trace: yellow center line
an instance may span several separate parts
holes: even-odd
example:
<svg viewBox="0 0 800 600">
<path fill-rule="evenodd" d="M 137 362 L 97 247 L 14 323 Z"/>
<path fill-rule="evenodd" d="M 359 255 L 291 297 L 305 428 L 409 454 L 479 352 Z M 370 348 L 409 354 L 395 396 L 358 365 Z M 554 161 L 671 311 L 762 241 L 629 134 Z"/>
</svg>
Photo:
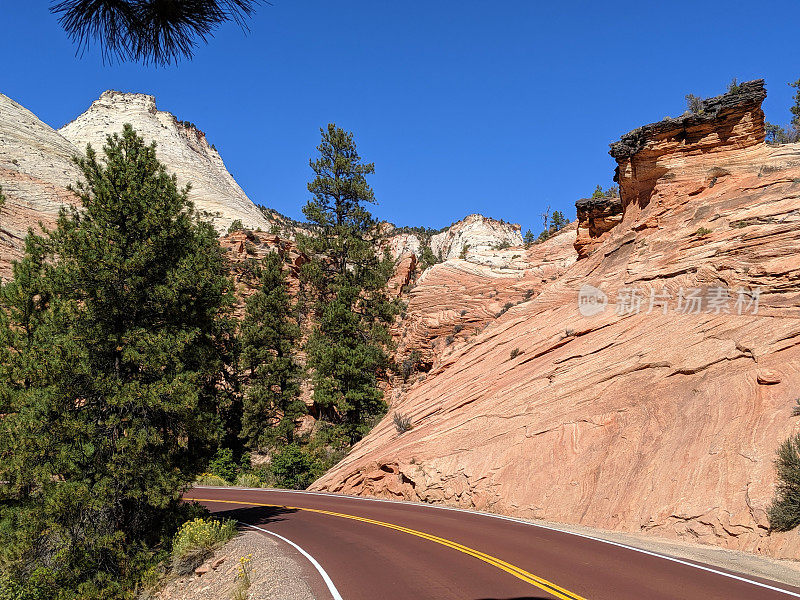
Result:
<svg viewBox="0 0 800 600">
<path fill-rule="evenodd" d="M 476 558 L 508 573 L 562 600 L 586 600 L 586 599 L 559 586 L 498 558 L 468 547 L 453 541 L 430 534 L 390 523 L 353 515 L 317 509 L 251 502 L 200 498 L 186 498 L 190 500 L 205 502 L 214 502 L 241 505 L 280 508 L 310 512 L 354 520 L 363 522 L 399 531 L 440 544 Z"/>
</svg>

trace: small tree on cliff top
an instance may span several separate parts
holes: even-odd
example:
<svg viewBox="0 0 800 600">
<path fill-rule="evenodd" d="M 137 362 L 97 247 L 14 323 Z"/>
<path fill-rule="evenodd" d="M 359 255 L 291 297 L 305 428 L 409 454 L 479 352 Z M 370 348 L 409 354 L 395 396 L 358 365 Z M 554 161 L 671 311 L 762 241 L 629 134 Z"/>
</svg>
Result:
<svg viewBox="0 0 800 600">
<path fill-rule="evenodd" d="M 796 133 L 800 133 L 800 79 L 792 83 L 788 84 L 797 90 L 793 96 L 794 104 L 789 108 L 792 114 L 791 125 L 794 129 Z"/>
<path fill-rule="evenodd" d="M 531 230 L 529 229 L 528 229 L 525 234 L 523 238 L 524 246 L 527 248 L 531 247 L 535 242 L 535 237 Z"/>
<path fill-rule="evenodd" d="M 181 493 L 213 453 L 224 430 L 220 414 L 226 404 L 222 381 L 229 364 L 231 323 L 228 317 L 230 282 L 224 274 L 223 256 L 213 227 L 199 221 L 186 195 L 156 159 L 155 146 L 146 146 L 128 125 L 120 136 L 108 137 L 102 163 L 91 148 L 77 163 L 86 182 L 77 187 L 83 210 L 63 211 L 53 232 L 46 237 L 28 236 L 24 258 L 14 266 L 14 280 L 3 287 L 0 329 L 0 403 L 6 416 L 0 420 L 0 479 L 9 483 L 0 487 L 0 572 L 26 586 L 39 586 L 42 597 L 75 598 L 123 597 L 130 590 L 153 556 L 154 548 L 168 538 Z"/>
</svg>

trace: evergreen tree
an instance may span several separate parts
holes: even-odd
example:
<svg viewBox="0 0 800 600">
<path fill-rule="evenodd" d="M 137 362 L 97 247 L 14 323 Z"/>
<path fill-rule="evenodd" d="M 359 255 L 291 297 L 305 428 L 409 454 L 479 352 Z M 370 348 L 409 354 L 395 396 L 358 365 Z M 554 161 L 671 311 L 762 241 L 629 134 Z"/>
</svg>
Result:
<svg viewBox="0 0 800 600">
<path fill-rule="evenodd" d="M 191 58 L 198 41 L 206 42 L 220 24 L 234 20 L 244 28 L 247 19 L 254 13 L 259 0 L 196 0 L 179 2 L 158 0 L 59 0 L 52 3 L 50 11 L 58 15 L 60 24 L 79 47 L 84 48 L 93 40 L 98 42 L 105 58 L 125 60 L 133 60 L 164 65 L 175 62 L 182 57 Z"/>
<path fill-rule="evenodd" d="M 551 229 L 556 232 L 561 230 L 569 223 L 565 216 L 559 211 L 554 211 L 551 222 Z"/>
<path fill-rule="evenodd" d="M 364 205 L 376 202 L 365 177 L 374 172 L 374 164 L 361 162 L 352 134 L 330 123 L 326 129 L 321 130 L 322 140 L 318 147 L 319 157 L 309 163 L 316 176 L 307 186 L 313 197 L 302 210 L 313 228 L 310 236 L 300 237 L 301 248 L 314 260 L 304 267 L 304 280 L 313 302 L 318 322 L 307 344 L 307 365 L 312 371 L 313 399 L 321 418 L 337 425 L 352 444 L 369 430 L 369 420 L 385 411 L 385 404 L 377 385 L 379 377 L 390 364 L 384 348 L 390 340 L 386 326 L 397 315 L 397 305 L 386 297 L 385 287 L 394 265 L 387 253 L 381 260 L 375 252 L 377 231 L 376 223 Z"/>
<path fill-rule="evenodd" d="M 526 248 L 528 248 L 532 246 L 535 242 L 535 237 L 531 230 L 529 229 L 528 229 L 525 234 L 523 238 L 524 244 Z"/>
<path fill-rule="evenodd" d="M 793 97 L 794 104 L 789 108 L 792 114 L 791 125 L 794 129 L 795 137 L 800 134 L 800 78 L 798 80 L 788 84 L 797 90 Z"/>
<path fill-rule="evenodd" d="M 301 370 L 294 356 L 295 348 L 300 336 L 300 330 L 287 288 L 282 257 L 276 252 L 268 255 L 262 262 L 260 273 L 260 289 L 247 300 L 246 313 L 241 327 L 242 367 L 249 376 L 249 386 L 244 399 L 241 436 L 250 449 L 261 450 L 293 443 L 296 421 L 306 412 L 306 406 L 299 398 Z"/>
<path fill-rule="evenodd" d="M 776 462 L 778 481 L 775 497 L 768 511 L 768 515 L 771 528 L 777 531 L 788 531 L 800 526 L 800 435 L 794 435 L 784 441 L 778 451 L 778 456 Z"/>
<path fill-rule="evenodd" d="M 426 243 L 422 245 L 420 258 L 419 262 L 420 270 L 423 271 L 441 261 L 433 252 L 429 245 Z"/>
<path fill-rule="evenodd" d="M 43 597 L 76 598 L 124 597 L 152 559 L 154 549 L 169 533 L 178 509 L 180 494 L 212 455 L 224 430 L 221 415 L 225 407 L 224 374 L 228 369 L 230 346 L 230 282 L 224 274 L 223 256 L 212 227 L 200 222 L 186 194 L 156 159 L 155 146 L 146 146 L 128 125 L 120 136 L 108 137 L 102 163 L 91 148 L 77 163 L 85 180 L 75 189 L 82 201 L 82 210 L 62 211 L 55 230 L 45 236 L 28 235 L 24 258 L 14 265 L 14 279 L 2 288 L 0 327 L 0 403 L 6 416 L 0 420 L 0 479 L 8 483 L 0 487 L 0 572 L 22 584 L 36 587 Z"/>
</svg>

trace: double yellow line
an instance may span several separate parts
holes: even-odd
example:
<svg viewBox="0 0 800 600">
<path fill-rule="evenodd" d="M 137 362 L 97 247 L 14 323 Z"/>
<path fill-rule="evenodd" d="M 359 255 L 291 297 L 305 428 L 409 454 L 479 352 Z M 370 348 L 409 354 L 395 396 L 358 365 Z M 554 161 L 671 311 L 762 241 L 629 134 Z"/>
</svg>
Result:
<svg viewBox="0 0 800 600">
<path fill-rule="evenodd" d="M 323 510 L 252 502 L 198 498 L 189 499 L 204 502 L 215 502 L 240 505 L 280 508 L 310 512 L 354 520 L 379 526 L 398 531 L 437 543 L 476 558 L 508 573 L 521 580 L 549 593 L 561 600 L 586 600 L 586 599 L 548 581 L 498 558 L 450 540 L 420 531 L 390 523 L 353 515 Z"/>
</svg>

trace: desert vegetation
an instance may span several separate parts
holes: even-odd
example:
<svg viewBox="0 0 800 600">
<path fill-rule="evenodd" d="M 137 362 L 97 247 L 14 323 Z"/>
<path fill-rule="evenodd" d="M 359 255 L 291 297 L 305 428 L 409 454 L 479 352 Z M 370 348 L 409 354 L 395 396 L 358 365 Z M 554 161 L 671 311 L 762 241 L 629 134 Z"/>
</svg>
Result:
<svg viewBox="0 0 800 600">
<path fill-rule="evenodd" d="M 129 598 L 142 580 L 168 563 L 174 572 L 188 572 L 234 533 L 232 524 L 205 519 L 201 508 L 181 503 L 180 494 L 192 484 L 304 488 L 343 455 L 387 410 L 377 383 L 390 368 L 388 327 L 400 308 L 384 292 L 393 262 L 374 251 L 377 227 L 365 205 L 375 200 L 366 178 L 375 168 L 359 158 L 352 135 L 332 125 L 323 130 L 307 207 L 308 231 L 298 240 L 311 261 L 302 269 L 300 295 L 288 294 L 285 259 L 280 252 L 246 260 L 255 292 L 248 298 L 241 324 L 233 316 L 233 285 L 215 230 L 201 219 L 174 178 L 131 127 L 108 139 L 101 158 L 93 149 L 76 161 L 84 179 L 74 185 L 83 209 L 63 210 L 53 231 L 28 234 L 23 258 L 14 265 L 13 277 L 0 290 L 0 482 L 0 598 Z M 309 408 L 299 397 L 302 380 L 312 383 L 316 425 L 301 435 L 296 427 Z M 254 451 L 270 458 L 255 469 L 249 457 Z M 310 325 L 305 341 L 301 335 L 302 314 Z"/>
<path fill-rule="evenodd" d="M 781 445 L 778 450 L 775 462 L 777 474 L 777 484 L 774 497 L 768 511 L 770 527 L 776 531 L 789 531 L 800 526 L 800 434 L 795 434 L 786 439 Z M 800 399 L 797 399 L 792 409 L 791 416 L 796 417 L 800 416 Z"/>
</svg>

